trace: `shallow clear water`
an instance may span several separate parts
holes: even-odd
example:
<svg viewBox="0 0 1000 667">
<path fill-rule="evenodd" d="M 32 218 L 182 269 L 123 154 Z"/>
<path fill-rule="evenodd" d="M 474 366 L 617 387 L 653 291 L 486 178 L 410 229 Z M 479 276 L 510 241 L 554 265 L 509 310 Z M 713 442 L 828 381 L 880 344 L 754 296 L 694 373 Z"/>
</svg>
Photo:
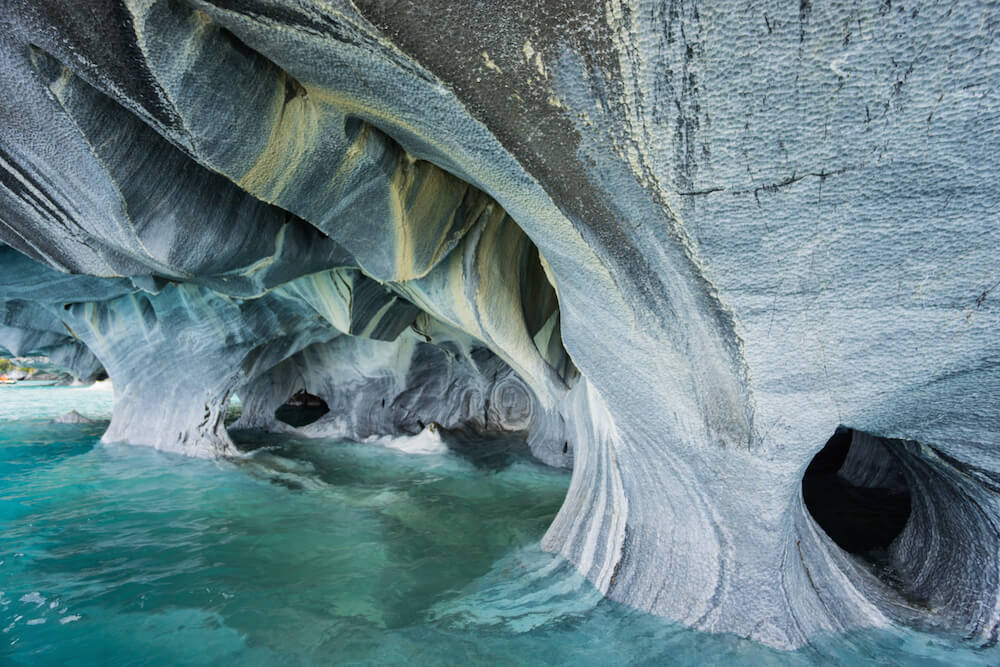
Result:
<svg viewBox="0 0 1000 667">
<path fill-rule="evenodd" d="M 457 664 L 852 664 L 876 658 L 881 664 L 997 664 L 999 655 L 943 638 L 903 630 L 858 633 L 821 639 L 809 649 L 783 654 L 737 638 L 694 632 L 600 599 L 569 567 L 535 546 L 560 505 L 570 477 L 532 462 L 515 443 L 488 442 L 489 456 L 414 455 L 372 445 L 281 437 L 242 443 L 251 453 L 239 463 L 190 460 L 141 448 L 97 443 L 107 423 L 56 425 L 48 420 L 74 409 L 89 417 L 106 420 L 111 412 L 111 392 L 78 388 L 36 388 L 20 385 L 0 390 L 0 664 Z"/>
</svg>

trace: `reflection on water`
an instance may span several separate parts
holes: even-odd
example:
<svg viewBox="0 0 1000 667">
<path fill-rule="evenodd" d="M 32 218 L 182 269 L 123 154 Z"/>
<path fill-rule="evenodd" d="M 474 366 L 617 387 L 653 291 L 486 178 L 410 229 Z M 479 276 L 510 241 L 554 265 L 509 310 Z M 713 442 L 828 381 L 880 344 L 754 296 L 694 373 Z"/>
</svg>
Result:
<svg viewBox="0 0 1000 667">
<path fill-rule="evenodd" d="M 997 655 L 942 638 L 900 630 L 826 638 L 807 650 L 783 654 L 737 638 L 697 633 L 603 600 L 563 562 L 536 547 L 568 488 L 569 474 L 533 463 L 520 443 L 499 440 L 460 444 L 454 453 L 414 455 L 375 445 L 266 436 L 241 442 L 247 457 L 233 462 L 190 460 L 139 447 L 96 444 L 107 423 L 64 425 L 45 421 L 75 408 L 87 417 L 108 419 L 111 393 L 74 389 L 18 389 L 0 396 L 0 661 L 15 664 L 547 664 L 701 663 L 722 661 L 755 664 L 853 663 L 874 657 L 891 662 L 996 663 Z"/>
</svg>

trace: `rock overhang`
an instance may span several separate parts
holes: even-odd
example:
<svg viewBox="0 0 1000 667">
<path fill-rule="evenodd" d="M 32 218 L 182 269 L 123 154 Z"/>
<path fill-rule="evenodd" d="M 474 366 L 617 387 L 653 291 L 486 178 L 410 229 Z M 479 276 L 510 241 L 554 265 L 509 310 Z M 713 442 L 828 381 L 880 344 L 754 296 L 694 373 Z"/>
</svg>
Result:
<svg viewBox="0 0 1000 667">
<path fill-rule="evenodd" d="M 59 334 L 68 348 L 98 355 L 120 392 L 109 436 L 197 454 L 232 452 L 220 415 L 232 390 L 254 395 L 262 426 L 273 425 L 273 408 L 303 384 L 333 408 L 323 430 L 359 435 L 431 421 L 524 431 L 544 459 L 574 466 L 574 485 L 544 545 L 567 556 L 608 596 L 707 630 L 733 632 L 779 646 L 797 646 L 819 632 L 912 619 L 817 527 L 802 505 L 800 479 L 836 424 L 932 446 L 907 465 L 967 510 L 937 517 L 920 512 L 902 536 L 914 555 L 933 532 L 987 534 L 996 521 L 997 395 L 995 280 L 997 191 L 985 174 L 998 141 L 989 92 L 969 93 L 992 72 L 976 52 L 994 38 L 977 30 L 975 5 L 901 13 L 838 6 L 824 19 L 778 6 L 726 11 L 610 1 L 603 6 L 543 2 L 492 12 L 489 31 L 468 12 L 405 4 L 389 14 L 373 3 L 292 6 L 281 2 L 105 3 L 115 27 L 54 5 L 11 5 L 6 19 L 15 37 L 2 47 L 10 124 L 0 136 L 3 150 L 2 238 L 18 250 L 76 276 L 33 268 L 36 286 L 6 278 L 0 296 L 29 348 Z M 995 580 L 970 580 L 972 569 L 997 570 L 996 556 L 947 573 L 942 596 L 968 581 L 978 605 L 943 605 L 922 617 L 988 640 L 997 628 Z M 132 426 L 163 396 L 161 374 L 197 359 L 199 379 L 158 411 L 153 431 Z M 929 572 L 956 555 L 942 550 L 926 556 Z M 948 485 L 975 469 L 978 486 Z"/>
</svg>

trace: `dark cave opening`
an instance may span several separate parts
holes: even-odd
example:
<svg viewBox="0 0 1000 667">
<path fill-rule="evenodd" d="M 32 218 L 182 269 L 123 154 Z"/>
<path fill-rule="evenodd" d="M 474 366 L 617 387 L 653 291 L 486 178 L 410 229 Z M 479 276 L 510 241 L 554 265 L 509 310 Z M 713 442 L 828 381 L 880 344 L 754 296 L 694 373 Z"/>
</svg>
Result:
<svg viewBox="0 0 1000 667">
<path fill-rule="evenodd" d="M 808 510 L 816 522 L 837 545 L 849 553 L 860 555 L 872 561 L 884 561 L 886 549 L 901 532 L 909 519 L 911 507 L 910 492 L 900 465 L 887 441 L 841 426 L 835 432 L 807 468 L 802 481 L 803 499 Z"/>
<path fill-rule="evenodd" d="M 275 418 L 293 427 L 305 426 L 316 421 L 325 414 L 329 412 L 329 407 L 323 399 L 307 392 L 303 389 L 297 392 L 275 411 Z"/>
</svg>

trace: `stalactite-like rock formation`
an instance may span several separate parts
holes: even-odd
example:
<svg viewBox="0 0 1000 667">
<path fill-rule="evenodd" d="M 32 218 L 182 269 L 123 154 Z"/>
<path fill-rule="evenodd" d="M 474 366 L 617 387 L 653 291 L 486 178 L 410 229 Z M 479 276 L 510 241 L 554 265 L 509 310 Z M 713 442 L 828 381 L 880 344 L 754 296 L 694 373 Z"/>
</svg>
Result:
<svg viewBox="0 0 1000 667">
<path fill-rule="evenodd" d="M 433 421 L 449 428 L 520 433 L 545 462 L 574 467 L 569 496 L 542 545 L 570 560 L 607 596 L 704 630 L 735 633 L 781 647 L 799 646 L 817 633 L 904 621 L 995 642 L 1000 622 L 1000 449 L 997 281 L 1000 196 L 994 173 L 999 146 L 995 10 L 975 2 L 899 7 L 886 3 L 728 3 L 660 2 L 404 3 L 261 0 L 103 0 L 83 4 L 15 0 L 0 8 L 0 241 L 0 345 L 16 354 L 45 353 L 83 379 L 108 372 L 116 390 L 113 421 L 105 437 L 198 456 L 235 452 L 221 417 L 234 390 L 247 408 L 237 427 L 278 429 L 273 410 L 301 388 L 324 399 L 331 412 L 299 433 L 353 437 L 412 432 Z M 911 512 L 884 552 L 894 580 L 876 577 L 865 556 L 836 543 L 803 504 L 803 474 L 839 424 L 855 430 L 849 449 L 825 477 L 828 490 L 846 489 L 851 500 L 907 491 Z"/>
</svg>

